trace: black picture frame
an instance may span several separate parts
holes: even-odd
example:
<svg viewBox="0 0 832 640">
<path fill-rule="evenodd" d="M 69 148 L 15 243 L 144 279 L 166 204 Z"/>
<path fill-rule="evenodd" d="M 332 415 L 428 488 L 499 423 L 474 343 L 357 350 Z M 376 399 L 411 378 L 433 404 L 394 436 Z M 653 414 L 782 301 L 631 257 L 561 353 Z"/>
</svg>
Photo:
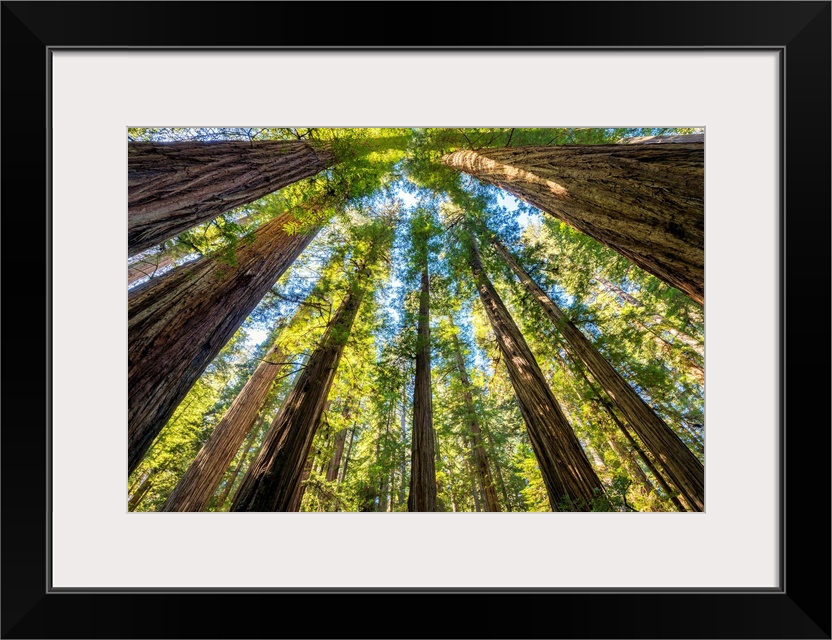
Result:
<svg viewBox="0 0 832 640">
<path fill-rule="evenodd" d="M 0 632 L 3 638 L 509 637 L 540 638 L 830 638 L 830 374 L 830 2 L 500 2 L 463 3 L 139 2 L 2 2 L 2 295 L 6 313 L 2 328 L 2 517 Z M 97 49 L 134 47 L 235 48 L 258 47 L 386 47 L 482 49 L 500 48 L 770 49 L 779 51 L 784 82 L 781 100 L 781 364 L 781 585 L 773 590 L 681 590 L 467 591 L 443 590 L 266 592 L 207 590 L 203 592 L 53 592 L 49 587 L 49 542 L 50 315 L 49 84 L 50 52 L 65 47 Z M 228 20 L 228 15 L 274 17 L 284 28 L 253 28 L 253 20 Z M 383 10 L 396 29 L 379 29 L 366 14 Z M 737 479 L 737 499 L 754 488 L 752 479 Z M 390 628 L 386 612 L 401 621 Z"/>
</svg>

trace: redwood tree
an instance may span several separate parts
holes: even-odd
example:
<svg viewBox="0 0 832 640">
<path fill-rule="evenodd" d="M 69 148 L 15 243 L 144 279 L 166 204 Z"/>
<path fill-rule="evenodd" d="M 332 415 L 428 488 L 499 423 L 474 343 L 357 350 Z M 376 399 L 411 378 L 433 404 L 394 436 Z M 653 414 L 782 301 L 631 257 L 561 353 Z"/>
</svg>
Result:
<svg viewBox="0 0 832 640">
<path fill-rule="evenodd" d="M 670 479 L 680 490 L 693 509 L 697 511 L 704 511 L 704 466 L 675 433 L 621 376 L 535 281 L 529 275 L 497 237 L 491 234 L 491 243 L 507 263 L 523 285 L 568 343 L 572 352 L 583 362 L 621 412 L 645 445 L 653 454 Z"/>
<path fill-rule="evenodd" d="M 531 146 L 457 151 L 442 157 L 442 163 L 509 192 L 615 250 L 642 268 L 704 305 L 704 142 L 676 142 L 661 144 Z"/>
<path fill-rule="evenodd" d="M 254 424 L 273 383 L 283 368 L 285 355 L 279 345 L 275 343 L 242 389 L 211 434 L 160 510 L 165 511 L 195 512 L 204 511 L 220 483 L 225 472 Z"/>
<path fill-rule="evenodd" d="M 347 292 L 329 323 L 316 349 L 311 355 L 270 427 L 258 456 L 247 472 L 231 506 L 231 511 L 297 511 L 299 507 L 304 468 L 308 461 L 313 439 L 321 420 L 322 413 L 345 346 L 362 301 L 369 288 L 373 268 L 386 243 L 381 231 L 376 227 L 371 229 L 370 247 L 363 257 L 354 256 L 352 260 L 356 267 Z"/>
<path fill-rule="evenodd" d="M 458 336 L 454 332 L 452 339 L 455 359 L 463 390 L 463 399 L 465 408 L 466 426 L 470 433 L 475 470 L 484 495 L 486 510 L 490 512 L 501 511 L 495 485 L 493 480 L 485 450 L 482 433 L 474 404 L 472 391 L 473 387 L 468 377 Z M 452 327 L 454 322 L 449 317 Z"/>
<path fill-rule="evenodd" d="M 327 146 L 311 144 L 305 141 L 213 141 L 128 142 L 128 249 L 131 256 L 237 207 L 250 203 L 289 184 L 314 175 L 334 164 L 337 159 Z"/>
<path fill-rule="evenodd" d="M 416 351 L 414 390 L 410 490 L 407 503 L 409 511 L 436 511 L 435 438 L 433 425 L 430 362 L 430 321 L 429 312 L 430 302 L 427 246 L 420 247 L 422 264 Z"/>
<path fill-rule="evenodd" d="M 480 256 L 476 241 L 472 234 L 465 234 L 468 245 L 468 261 L 481 300 L 496 338 L 512 383 L 537 461 L 544 481 L 552 510 L 588 511 L 592 508 L 593 500 L 604 496 L 603 485 L 595 473 L 523 336 L 486 274 Z"/>
<path fill-rule="evenodd" d="M 232 265 L 220 256 L 206 256 L 137 287 L 129 295 L 128 322 L 128 469 L 132 472 L 177 406 L 197 379 L 269 289 L 316 235 L 319 227 L 290 235 L 284 228 L 296 222 L 292 213 L 283 213 L 265 224 L 254 233 L 251 242 L 240 242 Z"/>
</svg>

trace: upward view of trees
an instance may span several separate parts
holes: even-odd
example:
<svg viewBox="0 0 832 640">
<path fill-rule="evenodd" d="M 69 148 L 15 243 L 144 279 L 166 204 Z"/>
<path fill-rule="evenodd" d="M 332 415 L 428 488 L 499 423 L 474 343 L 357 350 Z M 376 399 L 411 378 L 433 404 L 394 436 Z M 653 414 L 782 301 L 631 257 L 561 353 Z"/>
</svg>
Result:
<svg viewBox="0 0 832 640">
<path fill-rule="evenodd" d="M 704 134 L 695 129 L 375 129 L 319 128 L 135 129 L 128 130 L 128 511 L 335 511 L 411 512 L 618 511 L 704 511 Z"/>
</svg>

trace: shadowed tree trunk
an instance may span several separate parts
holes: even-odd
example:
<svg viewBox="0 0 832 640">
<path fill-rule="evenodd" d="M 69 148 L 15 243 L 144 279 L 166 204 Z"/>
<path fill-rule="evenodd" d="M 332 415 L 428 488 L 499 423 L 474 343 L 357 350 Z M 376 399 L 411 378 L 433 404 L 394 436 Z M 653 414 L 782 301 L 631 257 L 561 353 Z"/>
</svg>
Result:
<svg viewBox="0 0 832 640">
<path fill-rule="evenodd" d="M 442 163 L 507 191 L 613 249 L 645 270 L 704 305 L 704 142 L 690 143 L 520 147 L 457 151 L 442 157 Z"/>
<path fill-rule="evenodd" d="M 316 430 L 319 425 L 330 388 L 333 381 L 346 343 L 367 287 L 367 281 L 371 274 L 369 263 L 374 261 L 375 249 L 367 260 L 358 266 L 353 282 L 321 339 L 319 345 L 310 357 L 272 424 L 257 458 L 249 469 L 231 507 L 231 511 L 295 511 L 299 505 L 297 494 Z"/>
<path fill-rule="evenodd" d="M 552 510 L 590 511 L 593 498 L 604 496 L 603 485 L 595 473 L 523 336 L 485 273 L 473 234 L 469 236 L 469 262 L 477 289 L 495 335 L 513 386 L 546 488 Z"/>
<path fill-rule="evenodd" d="M 295 487 L 288 504 L 286 511 L 290 511 L 295 512 L 299 511 L 305 491 L 306 491 L 307 483 L 311 475 L 312 466 L 313 466 L 314 455 L 310 451 L 310 455 L 305 464 L 303 470 L 300 480 Z"/>
<path fill-rule="evenodd" d="M 220 483 L 225 472 L 238 451 L 247 434 L 252 428 L 272 385 L 284 366 L 285 354 L 276 342 L 232 403 L 162 507 L 159 511 L 204 511 Z"/>
<path fill-rule="evenodd" d="M 296 181 L 312 176 L 334 164 L 336 158 L 327 148 L 302 141 L 215 141 L 207 142 L 182 141 L 178 142 L 128 142 L 128 248 L 131 256 L 237 207 L 247 204 Z"/>
<path fill-rule="evenodd" d="M 647 404 L 615 370 L 584 335 L 529 275 L 500 241 L 492 234 L 491 243 L 508 264 L 529 293 L 536 301 L 559 332 L 564 337 L 577 358 L 584 364 L 618 408 L 646 446 L 656 458 L 671 480 L 680 490 L 688 502 L 698 511 L 704 510 L 704 467 L 678 436 Z"/>
<path fill-rule="evenodd" d="M 215 256 L 207 256 L 173 271 L 131 292 L 129 298 L 128 323 L 128 470 L 133 471 L 187 392 L 265 294 L 310 242 L 319 229 L 289 235 L 284 230 L 285 225 L 294 221 L 294 215 L 287 213 L 275 218 L 256 231 L 251 244 L 241 243 L 236 252 L 236 264 L 232 265 Z"/>
<path fill-rule="evenodd" d="M 425 252 L 421 275 L 421 286 L 417 335 L 414 391 L 410 488 L 407 504 L 408 511 L 415 512 L 436 511 L 435 436 L 433 427 L 431 378 L 430 373 L 430 342 L 429 311 L 430 301 L 427 256 Z"/>
<path fill-rule="evenodd" d="M 501 511 L 494 481 L 489 466 L 479 422 L 474 405 L 472 391 L 472 386 L 466 370 L 458 336 L 454 332 L 453 339 L 454 354 L 463 389 L 463 398 L 466 414 L 466 425 L 471 436 L 475 468 L 484 496 L 486 511 L 492 512 Z M 453 327 L 453 319 L 449 318 L 451 324 Z"/>
</svg>

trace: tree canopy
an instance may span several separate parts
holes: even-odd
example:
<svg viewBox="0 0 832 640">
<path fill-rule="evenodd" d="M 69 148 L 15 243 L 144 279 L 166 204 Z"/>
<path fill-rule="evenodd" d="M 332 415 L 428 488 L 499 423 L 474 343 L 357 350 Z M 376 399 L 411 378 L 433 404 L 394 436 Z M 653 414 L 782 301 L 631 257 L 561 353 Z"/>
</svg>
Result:
<svg viewBox="0 0 832 640">
<path fill-rule="evenodd" d="M 465 128 L 377 129 L 322 128 L 128 129 L 128 147 L 135 153 L 136 201 L 158 213 L 131 212 L 153 244 L 140 246 L 127 258 L 132 381 L 141 392 L 131 396 L 131 427 L 131 463 L 128 481 L 128 510 L 287 511 L 699 511 L 704 509 L 704 294 L 697 273 L 704 215 L 695 157 L 704 145 L 700 131 L 681 127 L 672 129 Z M 498 158 L 503 168 L 499 181 L 449 158 Z M 565 202 L 537 198 L 539 184 Z M 273 154 L 295 154 L 281 165 Z M 594 216 L 574 222 L 584 209 Z"/>
</svg>

